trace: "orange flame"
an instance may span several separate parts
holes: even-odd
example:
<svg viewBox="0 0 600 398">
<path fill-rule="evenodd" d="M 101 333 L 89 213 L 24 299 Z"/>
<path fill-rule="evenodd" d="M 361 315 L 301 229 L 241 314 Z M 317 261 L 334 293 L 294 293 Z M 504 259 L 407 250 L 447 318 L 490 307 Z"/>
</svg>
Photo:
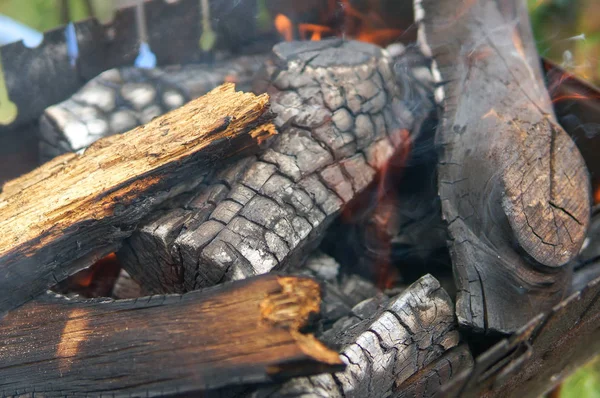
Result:
<svg viewBox="0 0 600 398">
<path fill-rule="evenodd" d="M 323 37 L 340 36 L 353 38 L 357 40 L 382 45 L 395 41 L 404 32 L 399 29 L 390 29 L 385 26 L 385 21 L 378 15 L 374 12 L 363 13 L 350 4 L 349 0 L 343 0 L 339 1 L 331 0 L 327 3 L 325 15 L 320 19 L 323 21 L 329 21 L 325 24 L 305 23 L 301 23 L 297 24 L 299 38 L 302 40 L 321 40 Z M 285 41 L 290 41 L 294 39 L 294 25 L 289 17 L 280 13 L 275 16 L 274 23 L 275 27 Z M 338 14 L 340 8 L 343 14 L 343 22 L 341 27 L 335 28 L 328 25 L 334 15 Z"/>
<path fill-rule="evenodd" d="M 321 40 L 323 33 L 332 33 L 333 31 L 332 29 L 326 26 L 315 24 L 302 23 L 298 25 L 298 28 L 301 40 L 306 40 L 307 33 L 312 33 L 310 40 L 315 41 Z"/>
<path fill-rule="evenodd" d="M 97 274 L 101 273 L 105 267 L 111 267 L 117 263 L 117 258 L 115 253 L 111 253 L 96 262 L 90 267 L 79 272 L 73 275 L 71 281 L 75 286 L 84 287 L 88 287 L 93 283 L 94 279 Z"/>
<path fill-rule="evenodd" d="M 275 27 L 278 32 L 282 35 L 285 41 L 293 41 L 293 25 L 290 19 L 286 16 L 282 14 L 277 14 L 274 21 Z"/>
<path fill-rule="evenodd" d="M 598 186 L 594 192 L 594 204 L 600 204 L 600 186 Z"/>
<path fill-rule="evenodd" d="M 573 94 L 568 94 L 557 96 L 552 98 L 552 103 L 556 103 L 567 100 L 587 100 L 600 99 L 600 95 L 588 95 L 580 93 L 571 93 Z"/>
</svg>

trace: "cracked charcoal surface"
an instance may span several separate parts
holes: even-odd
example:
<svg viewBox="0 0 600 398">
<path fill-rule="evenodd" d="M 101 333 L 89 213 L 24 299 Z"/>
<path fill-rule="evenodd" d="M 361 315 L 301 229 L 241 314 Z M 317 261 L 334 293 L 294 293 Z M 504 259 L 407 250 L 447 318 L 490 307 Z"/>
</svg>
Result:
<svg viewBox="0 0 600 398">
<path fill-rule="evenodd" d="M 129 67 L 108 70 L 90 81 L 70 98 L 58 104 L 48 107 L 40 119 L 40 160 L 44 162 L 63 153 L 82 150 L 100 138 L 125 132 L 152 119 L 180 106 L 187 102 L 204 94 L 227 81 L 235 81 L 238 90 L 247 91 L 250 87 L 252 78 L 263 63 L 265 56 L 242 56 L 211 65 L 195 65 L 173 66 L 148 70 Z"/>
<path fill-rule="evenodd" d="M 277 386 L 265 387 L 254 392 L 251 396 L 255 398 L 296 397 L 340 397 L 349 398 L 386 397 L 391 396 L 393 385 L 400 385 L 420 370 L 441 357 L 444 353 L 457 345 L 459 338 L 454 321 L 454 306 L 449 296 L 440 286 L 437 280 L 430 275 L 425 275 L 401 294 L 391 299 L 369 317 L 349 327 L 342 328 L 334 340 L 340 344 L 340 354 L 347 367 L 343 372 L 306 377 L 296 378 Z M 361 312 L 356 306 L 354 311 Z"/>
<path fill-rule="evenodd" d="M 131 276 L 153 293 L 186 291 L 284 268 L 299 262 L 318 244 L 324 230 L 350 201 L 363 191 L 372 181 L 377 169 L 385 163 L 396 148 L 407 144 L 403 129 L 410 130 L 414 122 L 407 103 L 402 99 L 402 92 L 395 82 L 390 59 L 377 46 L 350 41 L 329 40 L 318 43 L 302 42 L 283 43 L 275 46 L 272 56 L 255 82 L 255 91 L 270 93 L 272 110 L 277 114 L 276 123 L 280 131 L 268 149 L 258 157 L 248 158 L 211 179 L 192 194 L 186 203 L 178 203 L 140 224 L 137 232 L 125 244 L 118 255 Z"/>
</svg>

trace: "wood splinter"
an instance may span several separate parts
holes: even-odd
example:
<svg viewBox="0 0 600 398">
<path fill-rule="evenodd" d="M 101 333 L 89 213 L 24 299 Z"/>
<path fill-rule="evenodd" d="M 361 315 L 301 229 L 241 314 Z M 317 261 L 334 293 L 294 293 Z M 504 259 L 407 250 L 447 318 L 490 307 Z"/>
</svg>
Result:
<svg viewBox="0 0 600 398">
<path fill-rule="evenodd" d="M 61 280 L 120 247 L 122 241 L 132 233 L 138 221 L 167 199 L 198 185 L 210 171 L 222 166 L 230 159 L 256 152 L 261 141 L 276 133 L 274 126 L 270 123 L 269 96 L 235 92 L 233 84 L 226 84 L 174 111 L 121 135 L 111 136 L 98 141 L 87 149 L 83 155 L 66 154 L 5 185 L 0 196 L 0 315 L 30 300 Z"/>
</svg>

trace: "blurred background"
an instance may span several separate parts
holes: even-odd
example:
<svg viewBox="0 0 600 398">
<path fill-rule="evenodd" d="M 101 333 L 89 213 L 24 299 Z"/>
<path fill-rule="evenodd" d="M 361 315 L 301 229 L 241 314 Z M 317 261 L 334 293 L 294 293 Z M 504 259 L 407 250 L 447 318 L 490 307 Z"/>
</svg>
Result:
<svg viewBox="0 0 600 398">
<path fill-rule="evenodd" d="M 526 0 L 530 11 L 533 29 L 540 54 L 587 81 L 600 87 L 600 0 Z M 0 13 L 24 24 L 38 31 L 45 31 L 67 23 L 95 16 L 102 22 L 111 21 L 114 9 L 135 4 L 137 0 L 0 0 Z M 549 395 L 553 397 L 577 398 L 600 397 L 600 356 L 570 377 L 558 388 Z M 272 23 L 273 17 L 257 14 L 258 23 Z M 264 11 L 265 7 L 258 8 Z"/>
<path fill-rule="evenodd" d="M 530 10 L 534 32 L 541 55 L 548 58 L 596 85 L 600 84 L 600 0 L 526 0 Z M 105 23 L 111 19 L 114 9 L 135 4 L 137 0 L 0 0 L 0 12 L 39 31 L 45 31 L 64 24 L 69 21 L 76 21 L 87 18 L 92 14 Z M 257 14 L 259 19 L 268 23 L 274 19 Z"/>
</svg>

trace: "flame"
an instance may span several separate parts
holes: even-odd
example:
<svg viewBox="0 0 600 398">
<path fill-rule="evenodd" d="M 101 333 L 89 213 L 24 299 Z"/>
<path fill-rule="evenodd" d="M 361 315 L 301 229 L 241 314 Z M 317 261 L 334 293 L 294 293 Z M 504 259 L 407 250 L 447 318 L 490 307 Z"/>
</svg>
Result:
<svg viewBox="0 0 600 398">
<path fill-rule="evenodd" d="M 306 40 L 307 33 L 312 33 L 310 40 L 315 41 L 321 40 L 323 33 L 332 33 L 333 31 L 332 29 L 326 26 L 322 25 L 305 23 L 298 24 L 298 28 L 301 40 Z"/>
<path fill-rule="evenodd" d="M 594 194 L 594 204 L 600 204 L 600 186 L 599 186 L 595 189 Z"/>
<path fill-rule="evenodd" d="M 394 286 L 398 278 L 398 271 L 391 263 L 391 241 L 392 237 L 389 231 L 393 230 L 392 226 L 396 223 L 396 211 L 399 199 L 395 190 L 396 183 L 401 176 L 404 168 L 407 163 L 412 146 L 409 130 L 401 129 L 393 133 L 396 137 L 392 141 L 401 143 L 387 162 L 386 162 L 378 169 L 377 182 L 377 205 L 374 211 L 373 218 L 374 222 L 377 227 L 375 232 L 377 240 L 387 243 L 376 266 L 377 286 L 381 289 L 387 289 Z"/>
<path fill-rule="evenodd" d="M 88 268 L 81 271 L 73 275 L 71 281 L 75 285 L 83 288 L 90 287 L 95 278 L 105 267 L 109 267 L 116 263 L 117 263 L 117 258 L 115 253 L 111 253 L 98 261 Z"/>
<path fill-rule="evenodd" d="M 359 32 L 359 34 L 354 38 L 359 41 L 367 42 L 376 44 L 387 43 L 394 41 L 404 32 L 398 29 L 380 29 L 368 30 L 366 29 Z"/>
<path fill-rule="evenodd" d="M 553 103 L 556 103 L 567 100 L 596 100 L 600 99 L 600 95 L 588 95 L 580 93 L 574 93 L 570 94 L 567 94 L 553 97 L 552 100 Z"/>
<path fill-rule="evenodd" d="M 285 41 L 293 41 L 293 25 L 290 19 L 286 16 L 282 14 L 277 14 L 274 21 L 275 27 L 278 32 L 282 35 Z"/>
<path fill-rule="evenodd" d="M 401 144 L 396 150 L 394 154 L 378 171 L 377 202 L 377 206 L 374 213 L 375 224 L 379 226 L 377 233 L 377 238 L 387 243 L 385 252 L 377 266 L 377 286 L 381 289 L 385 289 L 393 287 L 398 277 L 398 271 L 391 263 L 391 240 L 392 236 L 389 236 L 390 226 L 396 222 L 396 210 L 399 200 L 395 188 L 397 180 L 401 177 L 404 167 L 407 163 L 412 145 L 409 131 L 405 129 L 400 129 L 395 132 L 395 142 L 401 142 Z"/>
<path fill-rule="evenodd" d="M 342 1 L 329 0 L 320 19 L 322 23 L 301 23 L 297 24 L 298 34 L 300 40 L 320 40 L 325 37 L 347 37 L 366 42 L 382 45 L 396 41 L 403 31 L 399 29 L 395 29 L 387 28 L 385 22 L 381 16 L 372 11 L 365 13 L 360 11 L 350 4 L 349 0 L 340 0 Z M 294 40 L 294 25 L 288 16 L 280 13 L 275 16 L 274 23 L 276 29 L 285 41 L 290 41 Z M 340 11 L 342 15 L 342 22 L 340 26 L 335 27 L 335 23 L 330 22 L 335 20 Z"/>
</svg>

